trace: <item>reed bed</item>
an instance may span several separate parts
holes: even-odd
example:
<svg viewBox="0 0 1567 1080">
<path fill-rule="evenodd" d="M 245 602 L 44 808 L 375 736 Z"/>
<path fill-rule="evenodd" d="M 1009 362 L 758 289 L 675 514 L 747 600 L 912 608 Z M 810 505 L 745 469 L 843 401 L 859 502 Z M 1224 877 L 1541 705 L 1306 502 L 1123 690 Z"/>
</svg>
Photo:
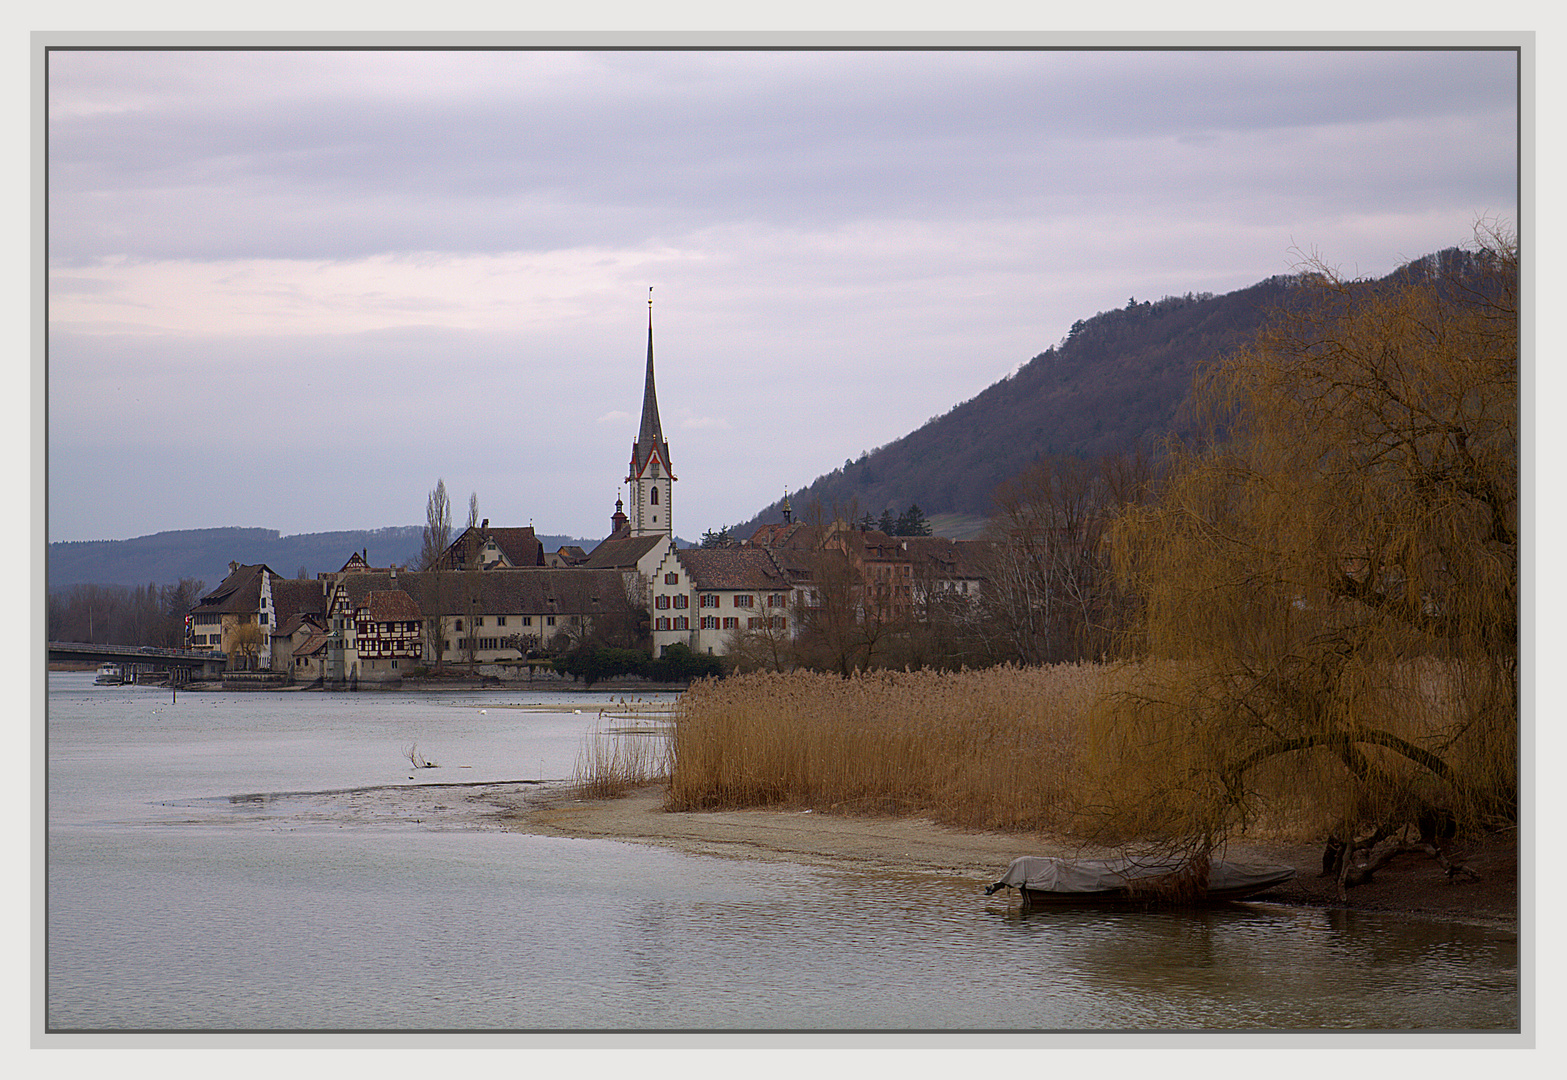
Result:
<svg viewBox="0 0 1567 1080">
<path fill-rule="evenodd" d="M 755 673 L 696 685 L 679 699 L 675 716 L 667 806 L 676 810 L 806 806 L 835 811 L 916 815 L 956 827 L 1009 831 L 1061 831 L 1069 827 L 1074 808 L 1082 801 L 1080 760 L 1085 744 L 1083 719 L 1098 690 L 1104 669 L 1096 665 L 1066 664 L 1042 668 L 1006 668 L 958 672 L 866 672 L 847 679 L 813 672 Z"/>
<path fill-rule="evenodd" d="M 621 699 L 599 711 L 594 728 L 585 736 L 574 767 L 573 786 L 578 797 L 593 799 L 617 798 L 635 789 L 666 780 L 671 770 L 671 725 L 673 707 L 667 703 Z"/>
<path fill-rule="evenodd" d="M 1259 760 L 1244 776 L 1248 796 L 1242 809 L 1222 781 L 1226 765 L 1272 739 L 1268 728 L 1249 723 L 1222 679 L 1202 682 L 1213 694 L 1192 693 L 1193 671 L 1175 663 L 1081 664 L 955 672 L 864 672 L 849 678 L 805 671 L 745 674 L 696 684 L 669 709 L 605 709 L 578 762 L 577 783 L 588 797 L 611 797 L 645 784 L 664 782 L 671 811 L 807 807 L 832 812 L 920 816 L 955 828 L 1040 833 L 1095 846 L 1207 836 L 1304 841 L 1354 828 L 1354 822 L 1397 824 L 1436 806 L 1479 821 L 1484 807 L 1465 806 L 1466 793 L 1505 789 L 1517 735 L 1464 722 L 1474 676 L 1459 664 L 1425 660 L 1369 666 L 1343 705 L 1356 719 L 1444 757 L 1454 777 L 1444 782 L 1376 744 L 1360 747 L 1375 776 L 1355 780 L 1334 753 L 1318 748 Z"/>
</svg>

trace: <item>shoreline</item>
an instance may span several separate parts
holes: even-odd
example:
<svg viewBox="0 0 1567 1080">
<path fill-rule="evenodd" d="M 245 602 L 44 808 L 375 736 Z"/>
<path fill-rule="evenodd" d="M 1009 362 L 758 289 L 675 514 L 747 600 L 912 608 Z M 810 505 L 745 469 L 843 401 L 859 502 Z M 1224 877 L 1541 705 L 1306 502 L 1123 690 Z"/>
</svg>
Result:
<svg viewBox="0 0 1567 1080">
<path fill-rule="evenodd" d="M 998 877 L 1018 854 L 1072 856 L 1085 853 L 1069 844 L 1034 836 L 959 831 L 919 818 L 841 815 L 806 808 L 697 812 L 663 811 L 663 789 L 654 785 L 610 800 L 581 800 L 562 793 L 499 802 L 503 829 L 539 835 L 648 844 L 691 854 L 797 864 L 839 871 L 892 875 L 924 874 L 971 879 L 978 890 Z M 1516 933 L 1519 927 L 1517 847 L 1504 836 L 1454 848 L 1480 876 L 1476 881 L 1450 882 L 1435 860 L 1416 854 L 1401 856 L 1380 869 L 1372 880 L 1349 891 L 1347 903 L 1338 900 L 1336 882 L 1320 875 L 1321 844 L 1244 840 L 1231 842 L 1226 856 L 1237 861 L 1279 863 L 1296 867 L 1297 878 L 1255 900 L 1289 905 L 1384 912 L 1470 923 Z M 1004 892 L 990 902 L 1008 902 Z"/>
</svg>

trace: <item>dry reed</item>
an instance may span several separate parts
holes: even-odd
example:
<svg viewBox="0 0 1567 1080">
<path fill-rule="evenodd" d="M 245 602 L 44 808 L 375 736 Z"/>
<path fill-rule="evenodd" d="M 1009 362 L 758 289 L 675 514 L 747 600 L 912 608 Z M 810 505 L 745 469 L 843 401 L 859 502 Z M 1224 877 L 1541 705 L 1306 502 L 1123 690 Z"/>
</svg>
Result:
<svg viewBox="0 0 1567 1080">
<path fill-rule="evenodd" d="M 1097 691 L 1102 669 L 1092 665 L 1059 665 L 1045 668 L 1007 668 L 958 672 L 866 672 L 851 678 L 808 672 L 750 674 L 694 686 L 677 703 L 667 806 L 679 810 L 796 805 L 835 811 L 919 815 L 951 826 L 1006 831 L 1065 831 L 1084 793 L 1079 790 L 1085 714 Z"/>
<path fill-rule="evenodd" d="M 632 790 L 665 780 L 670 772 L 670 729 L 668 724 L 671 708 L 668 704 L 620 700 L 614 706 L 600 710 L 593 730 L 585 736 L 574 770 L 573 787 L 579 798 L 606 799 L 620 797 Z"/>
</svg>

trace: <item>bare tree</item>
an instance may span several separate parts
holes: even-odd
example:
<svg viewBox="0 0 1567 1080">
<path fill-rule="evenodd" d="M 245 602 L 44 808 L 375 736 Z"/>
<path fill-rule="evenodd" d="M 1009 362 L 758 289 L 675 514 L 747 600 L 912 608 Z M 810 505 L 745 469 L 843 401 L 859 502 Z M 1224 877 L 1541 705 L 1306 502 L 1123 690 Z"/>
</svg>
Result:
<svg viewBox="0 0 1567 1080">
<path fill-rule="evenodd" d="M 265 639 L 265 633 L 251 616 L 239 624 L 230 638 L 230 666 L 242 670 L 250 670 L 254 668 L 256 658 Z"/>
<path fill-rule="evenodd" d="M 436 670 L 440 670 L 443 664 L 445 648 L 445 609 L 447 605 L 444 557 L 451 540 L 451 509 L 443 477 L 427 497 L 427 516 L 420 558 L 420 569 L 430 572 L 430 586 L 425 596 L 428 607 L 424 612 L 427 642 L 434 657 Z"/>
<path fill-rule="evenodd" d="M 987 527 L 990 543 L 986 601 L 996 639 L 991 648 L 995 658 L 1033 664 L 1099 658 L 1108 650 L 1125 614 L 1112 576 L 1105 536 L 1108 526 L 1122 509 L 1148 499 L 1153 469 L 1147 455 L 1140 450 L 1087 461 L 1071 457 L 1046 457 L 996 489 L 996 511 Z"/>
<path fill-rule="evenodd" d="M 480 524 L 479 511 L 479 507 L 476 492 L 471 492 L 470 497 L 466 529 L 474 529 Z"/>
</svg>

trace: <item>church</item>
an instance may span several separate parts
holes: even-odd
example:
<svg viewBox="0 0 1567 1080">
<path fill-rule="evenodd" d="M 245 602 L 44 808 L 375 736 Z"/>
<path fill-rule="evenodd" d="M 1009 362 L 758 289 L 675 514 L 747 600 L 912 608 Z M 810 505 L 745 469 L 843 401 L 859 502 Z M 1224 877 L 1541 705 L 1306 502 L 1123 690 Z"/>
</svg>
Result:
<svg viewBox="0 0 1567 1080">
<path fill-rule="evenodd" d="M 640 422 L 624 483 L 628 486 L 629 509 L 618 499 L 610 536 L 580 565 L 595 569 L 617 569 L 627 575 L 628 585 L 648 606 L 654 656 L 677 642 L 700 654 L 726 654 L 739 630 L 786 636 L 791 633 L 791 577 L 770 549 L 745 545 L 720 549 L 678 549 L 674 541 L 672 498 L 674 475 L 669 444 L 661 428 L 655 381 L 652 306 L 650 295 L 645 381 Z"/>
</svg>

